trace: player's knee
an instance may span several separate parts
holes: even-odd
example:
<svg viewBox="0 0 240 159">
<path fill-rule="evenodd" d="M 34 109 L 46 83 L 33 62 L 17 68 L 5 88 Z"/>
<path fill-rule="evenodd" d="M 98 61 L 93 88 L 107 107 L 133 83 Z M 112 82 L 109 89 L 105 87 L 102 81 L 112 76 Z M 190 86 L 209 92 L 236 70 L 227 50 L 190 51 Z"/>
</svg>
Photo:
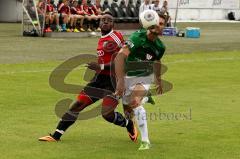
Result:
<svg viewBox="0 0 240 159">
<path fill-rule="evenodd" d="M 103 98 L 102 106 L 102 109 L 101 114 L 102 112 L 102 117 L 106 120 L 110 122 L 112 122 L 113 118 L 112 116 L 114 115 L 114 111 L 118 104 L 118 99 L 117 99 L 113 96 L 111 95 L 109 95 Z"/>
<path fill-rule="evenodd" d="M 105 120 L 109 122 L 113 122 L 114 118 L 113 119 L 114 111 L 111 107 L 102 107 L 102 111 L 101 112 L 102 116 Z"/>
<path fill-rule="evenodd" d="M 77 97 L 77 102 L 81 104 L 82 105 L 87 106 L 92 104 L 93 102 L 91 98 L 85 93 L 82 91 Z"/>
<path fill-rule="evenodd" d="M 77 101 L 71 106 L 70 111 L 78 113 L 85 108 L 86 108 L 87 104 L 86 106 L 83 102 L 79 101 Z"/>
</svg>

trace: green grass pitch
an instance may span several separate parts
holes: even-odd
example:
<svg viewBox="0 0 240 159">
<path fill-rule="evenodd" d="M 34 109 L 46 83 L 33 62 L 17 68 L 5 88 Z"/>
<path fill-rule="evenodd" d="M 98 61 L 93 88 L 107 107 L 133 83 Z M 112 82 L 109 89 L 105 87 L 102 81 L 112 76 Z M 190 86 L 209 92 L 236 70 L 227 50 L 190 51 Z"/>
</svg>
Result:
<svg viewBox="0 0 240 159">
<path fill-rule="evenodd" d="M 20 37 L 20 24 L 0 24 L 0 146 L 0 159 L 51 159 L 68 158 L 75 159 L 90 158 L 145 159 L 234 159 L 240 158 L 240 59 L 240 24 L 210 23 L 184 23 L 179 25 L 180 29 L 186 26 L 199 26 L 202 30 L 201 39 L 191 39 L 171 37 L 162 38 L 168 48 L 162 62 L 169 68 L 162 78 L 174 84 L 174 89 L 160 97 L 154 97 L 157 104 L 154 106 L 146 104 L 147 115 L 154 114 L 160 115 L 148 122 L 150 139 L 152 143 L 152 150 L 141 152 L 137 151 L 139 144 L 130 142 L 125 129 L 119 128 L 104 121 L 100 116 L 89 120 L 79 121 L 66 132 L 60 143 L 46 143 L 38 142 L 38 138 L 54 131 L 58 120 L 54 112 L 54 107 L 57 101 L 64 98 L 75 98 L 75 95 L 60 93 L 50 87 L 48 82 L 51 71 L 63 61 L 81 53 L 95 53 L 97 38 L 71 39 L 55 39 Z M 73 72 L 67 77 L 67 82 L 76 84 L 85 82 L 81 80 L 85 69 L 81 67 Z M 118 110 L 122 111 L 121 105 Z"/>
</svg>

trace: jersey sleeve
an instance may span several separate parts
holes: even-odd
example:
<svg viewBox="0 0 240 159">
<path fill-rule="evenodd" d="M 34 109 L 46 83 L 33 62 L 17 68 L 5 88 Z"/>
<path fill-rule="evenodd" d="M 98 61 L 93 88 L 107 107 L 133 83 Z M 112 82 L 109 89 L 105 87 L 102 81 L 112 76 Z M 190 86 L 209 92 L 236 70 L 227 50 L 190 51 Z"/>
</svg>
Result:
<svg viewBox="0 0 240 159">
<path fill-rule="evenodd" d="M 166 47 L 160 40 L 160 45 L 158 45 L 158 48 L 159 54 L 156 58 L 156 60 L 159 60 L 157 61 L 161 60 L 161 59 L 163 56 L 165 52 L 166 48 Z"/>
<path fill-rule="evenodd" d="M 121 42 L 121 48 L 123 46 L 125 41 L 123 35 L 119 32 L 118 36 Z"/>
<path fill-rule="evenodd" d="M 130 51 L 130 54 L 136 52 L 139 47 L 141 46 L 141 42 L 140 38 L 137 33 L 136 31 L 135 33 L 133 33 L 125 43 L 126 47 L 127 45 Z"/>
</svg>

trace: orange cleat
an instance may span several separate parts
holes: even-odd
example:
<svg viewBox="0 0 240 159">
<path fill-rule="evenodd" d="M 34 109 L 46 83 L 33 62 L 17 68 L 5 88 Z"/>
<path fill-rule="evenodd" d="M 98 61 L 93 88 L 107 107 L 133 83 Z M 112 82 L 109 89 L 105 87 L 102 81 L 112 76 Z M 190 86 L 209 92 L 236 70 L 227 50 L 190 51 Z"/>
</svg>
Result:
<svg viewBox="0 0 240 159">
<path fill-rule="evenodd" d="M 51 142 L 55 142 L 60 141 L 55 139 L 50 135 L 46 136 L 45 136 L 38 139 L 40 141 Z"/>
<path fill-rule="evenodd" d="M 129 123 L 127 127 L 128 134 L 130 138 L 133 142 L 137 142 L 138 134 L 137 128 L 136 127 L 132 120 L 129 120 Z"/>
</svg>

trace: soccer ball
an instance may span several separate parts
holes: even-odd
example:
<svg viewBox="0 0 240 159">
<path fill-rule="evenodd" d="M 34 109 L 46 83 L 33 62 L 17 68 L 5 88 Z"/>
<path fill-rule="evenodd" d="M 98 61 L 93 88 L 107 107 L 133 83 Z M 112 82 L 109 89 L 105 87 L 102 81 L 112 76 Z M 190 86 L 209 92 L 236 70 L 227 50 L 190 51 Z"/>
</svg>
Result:
<svg viewBox="0 0 240 159">
<path fill-rule="evenodd" d="M 159 17 L 156 11 L 152 10 L 146 10 L 144 11 L 140 14 L 139 19 L 143 27 L 143 28 L 147 29 L 152 26 L 159 25 Z"/>
</svg>

